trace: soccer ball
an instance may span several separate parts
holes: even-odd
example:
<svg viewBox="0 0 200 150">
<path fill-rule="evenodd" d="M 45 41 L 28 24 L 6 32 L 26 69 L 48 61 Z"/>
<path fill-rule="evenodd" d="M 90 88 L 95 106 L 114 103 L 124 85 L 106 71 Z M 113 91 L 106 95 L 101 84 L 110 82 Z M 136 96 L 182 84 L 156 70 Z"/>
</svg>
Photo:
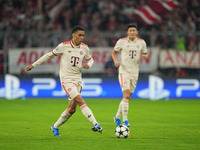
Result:
<svg viewBox="0 0 200 150">
<path fill-rule="evenodd" d="M 121 125 L 117 126 L 115 130 L 115 134 L 117 138 L 127 138 L 129 136 L 130 132 L 128 127 L 124 125 Z"/>
</svg>

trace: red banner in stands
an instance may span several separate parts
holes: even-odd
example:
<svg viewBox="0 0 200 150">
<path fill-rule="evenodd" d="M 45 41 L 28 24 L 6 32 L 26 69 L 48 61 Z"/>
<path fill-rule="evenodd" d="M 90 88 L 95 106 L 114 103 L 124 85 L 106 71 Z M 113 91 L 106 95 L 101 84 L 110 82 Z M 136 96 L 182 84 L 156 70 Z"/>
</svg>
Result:
<svg viewBox="0 0 200 150">
<path fill-rule="evenodd" d="M 43 55 L 48 52 L 52 50 L 52 48 L 28 48 L 24 49 L 10 49 L 9 52 L 9 73 L 12 74 L 21 74 L 26 66 L 33 63 Z M 82 72 L 93 73 L 104 73 L 104 70 L 106 62 L 110 60 L 113 49 L 114 48 L 106 47 L 99 47 L 97 48 L 94 47 L 90 48 L 94 61 L 94 65 L 88 70 L 82 68 Z M 35 67 L 31 72 L 27 72 L 30 74 L 45 73 L 49 73 L 58 75 L 59 71 L 59 68 L 60 56 L 57 56 L 45 62 L 39 66 Z M 158 48 L 149 48 L 148 55 L 150 57 L 146 60 L 141 59 L 140 62 L 140 71 L 143 72 L 151 72 L 157 69 L 158 63 Z"/>
<path fill-rule="evenodd" d="M 173 67 L 188 68 L 200 68 L 200 52 L 194 52 L 178 51 L 174 51 L 164 50 L 160 52 L 160 64 L 159 64 L 161 68 L 169 68 Z"/>
</svg>

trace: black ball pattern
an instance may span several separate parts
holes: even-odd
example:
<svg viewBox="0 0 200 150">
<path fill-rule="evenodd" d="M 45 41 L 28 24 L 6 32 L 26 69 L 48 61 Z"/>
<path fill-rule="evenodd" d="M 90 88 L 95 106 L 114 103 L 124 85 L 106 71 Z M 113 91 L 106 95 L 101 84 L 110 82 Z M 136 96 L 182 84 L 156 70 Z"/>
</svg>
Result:
<svg viewBox="0 0 200 150">
<path fill-rule="evenodd" d="M 124 125 L 121 125 L 117 126 L 115 130 L 115 134 L 117 138 L 127 138 L 129 136 L 130 132 L 128 127 Z"/>
</svg>

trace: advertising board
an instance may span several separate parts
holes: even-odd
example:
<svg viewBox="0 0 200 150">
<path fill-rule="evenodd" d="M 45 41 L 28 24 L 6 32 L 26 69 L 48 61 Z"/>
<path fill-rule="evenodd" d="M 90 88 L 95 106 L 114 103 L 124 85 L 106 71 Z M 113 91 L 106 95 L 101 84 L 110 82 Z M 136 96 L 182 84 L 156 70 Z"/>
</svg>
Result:
<svg viewBox="0 0 200 150">
<path fill-rule="evenodd" d="M 147 78 L 140 78 L 134 93 L 131 98 L 137 98 L 155 100 L 177 98 L 200 99 L 200 79 L 191 78 L 163 79 L 160 77 L 151 75 Z M 55 78 L 51 77 L 47 78 L 39 77 L 25 78 L 21 78 L 8 74 L 1 78 L 0 79 L 0 98 L 12 99 L 21 98 L 67 98 L 64 90 L 62 89 L 59 78 Z M 82 85 L 83 86 L 81 95 L 85 98 L 122 98 L 122 92 L 117 78 L 83 78 Z"/>
</svg>

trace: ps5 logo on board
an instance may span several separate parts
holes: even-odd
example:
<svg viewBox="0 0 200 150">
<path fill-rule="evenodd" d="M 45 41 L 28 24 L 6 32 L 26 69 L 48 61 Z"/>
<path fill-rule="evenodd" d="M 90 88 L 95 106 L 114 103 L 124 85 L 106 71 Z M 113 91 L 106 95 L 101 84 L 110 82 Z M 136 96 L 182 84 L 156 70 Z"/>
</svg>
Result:
<svg viewBox="0 0 200 150">
<path fill-rule="evenodd" d="M 142 90 L 138 92 L 138 96 L 141 98 L 145 98 L 143 99 L 149 98 L 151 100 L 161 100 L 159 99 L 169 98 L 170 93 L 169 91 L 164 89 L 164 83 L 162 79 L 156 76 L 150 75 L 149 78 L 149 88 Z"/>
<path fill-rule="evenodd" d="M 8 74 L 6 74 L 5 77 L 5 86 L 4 88 L 0 88 L 0 97 L 2 97 L 10 100 L 24 97 L 26 95 L 26 91 L 25 90 L 20 88 L 20 82 L 18 78 L 12 75 Z"/>
</svg>

